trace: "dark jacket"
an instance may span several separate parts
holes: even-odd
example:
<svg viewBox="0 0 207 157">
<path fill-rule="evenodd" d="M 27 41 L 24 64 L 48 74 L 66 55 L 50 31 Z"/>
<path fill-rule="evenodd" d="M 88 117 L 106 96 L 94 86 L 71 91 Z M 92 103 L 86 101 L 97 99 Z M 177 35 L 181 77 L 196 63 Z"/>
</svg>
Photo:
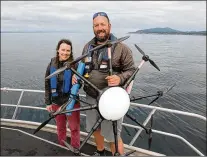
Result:
<svg viewBox="0 0 207 157">
<path fill-rule="evenodd" d="M 115 45 L 115 46 L 112 50 L 112 66 L 114 69 L 118 69 L 121 71 L 117 72 L 113 71 L 113 74 L 115 74 L 119 76 L 121 80 L 120 85 L 124 85 L 124 84 L 127 80 L 133 73 L 135 70 L 135 66 L 132 54 L 132 51 L 126 45 L 122 43 L 119 43 Z M 108 73 L 104 73 L 99 71 L 100 70 L 93 70 L 89 73 L 90 77 L 89 76 L 88 80 L 95 85 L 100 89 L 102 89 L 108 86 L 107 80 L 104 78 L 108 76 Z M 96 98 L 97 94 L 95 90 L 85 84 L 83 90 L 89 95 L 95 98 Z M 85 45 L 82 54 L 88 53 L 87 52 L 89 44 L 92 44 L 94 47 L 97 46 L 96 40 L 94 37 L 92 40 Z M 98 52 L 94 52 L 93 55 L 93 64 L 96 65 L 98 64 Z"/>
<path fill-rule="evenodd" d="M 57 75 L 57 91 L 59 94 L 59 96 L 53 97 L 52 96 L 51 92 L 50 79 L 45 80 L 45 104 L 49 105 L 53 103 L 54 103 L 61 106 L 62 105 L 66 102 L 67 102 L 69 98 L 69 94 L 65 94 L 61 92 L 62 87 L 63 83 L 63 72 Z M 62 68 L 60 67 L 64 67 L 63 66 L 66 61 L 62 62 L 58 62 L 58 63 L 55 62 L 56 58 L 57 57 L 52 58 L 50 64 L 49 62 L 45 75 L 46 78 L 49 74 L 50 76 L 50 68 L 52 64 L 56 69 Z M 72 82 L 72 77 L 71 80 Z"/>
</svg>

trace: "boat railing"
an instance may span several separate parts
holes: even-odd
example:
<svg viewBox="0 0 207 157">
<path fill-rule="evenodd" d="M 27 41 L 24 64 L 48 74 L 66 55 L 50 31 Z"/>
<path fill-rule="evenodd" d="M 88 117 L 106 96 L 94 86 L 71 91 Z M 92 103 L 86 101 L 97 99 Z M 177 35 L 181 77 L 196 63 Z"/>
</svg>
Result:
<svg viewBox="0 0 207 157">
<path fill-rule="evenodd" d="M 150 120 L 152 115 L 159 111 L 160 112 L 164 112 L 173 113 L 178 115 L 182 115 L 196 118 L 200 119 L 206 122 L 206 117 L 205 117 L 201 115 L 189 112 L 187 112 L 171 109 L 159 107 L 144 105 L 146 104 L 131 103 L 131 106 L 134 106 L 142 108 L 147 108 L 152 110 L 149 114 L 146 119 L 143 123 L 144 126 L 146 126 Z M 44 93 L 44 91 L 42 90 L 21 89 L 18 89 L 3 87 L 5 88 L 1 88 L 1 92 L 4 91 L 16 91 L 21 92 L 20 96 L 18 100 L 17 104 L 2 104 L 1 102 L 1 106 L 15 107 L 14 113 L 13 114 L 12 119 L 16 119 L 18 109 L 21 108 L 33 109 L 40 110 L 46 110 L 46 108 L 45 107 L 41 107 L 29 106 L 20 105 L 24 92 L 31 92 L 40 93 Z M 179 139 L 187 145 L 198 154 L 201 156 L 206 156 L 201 152 L 194 146 L 184 138 L 179 135 L 166 132 L 153 129 L 152 128 L 152 132 L 158 134 L 167 136 Z M 137 133 L 136 133 L 132 139 L 129 144 L 129 146 L 133 146 L 133 145 L 137 139 L 140 135 L 143 130 L 144 129 L 140 127 L 135 125 L 124 123 L 122 123 L 122 125 L 128 127 L 138 129 Z M 80 97 L 85 97 L 85 95 L 84 94 L 80 94 Z M 81 116 L 86 116 L 85 114 L 81 114 Z"/>
</svg>

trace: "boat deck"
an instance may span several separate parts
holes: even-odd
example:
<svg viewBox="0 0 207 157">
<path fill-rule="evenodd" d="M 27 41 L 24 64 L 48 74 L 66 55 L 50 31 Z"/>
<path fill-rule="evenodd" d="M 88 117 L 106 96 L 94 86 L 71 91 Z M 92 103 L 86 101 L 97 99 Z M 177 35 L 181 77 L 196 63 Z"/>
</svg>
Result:
<svg viewBox="0 0 207 157">
<path fill-rule="evenodd" d="M 58 145 L 57 144 L 55 145 L 46 141 L 36 138 L 35 137 L 40 137 L 52 142 L 57 143 L 57 136 L 56 134 L 44 131 L 39 131 L 36 136 L 33 135 L 33 129 L 17 127 L 3 126 L 1 124 L 1 156 L 74 156 L 73 153 L 65 148 Z M 82 149 L 83 154 L 92 155 L 95 150 L 96 150 L 94 146 L 87 143 L 87 145 L 86 143 Z M 107 151 L 106 154 L 111 157 L 111 153 Z M 67 140 L 70 144 L 70 140 L 69 136 Z M 19 129 L 17 130 L 10 130 L 12 129 Z M 19 130 L 23 131 L 23 132 L 17 131 Z M 27 134 L 23 133 L 25 132 L 29 134 Z M 6 128 L 10 128 L 11 129 L 6 129 Z"/>
</svg>

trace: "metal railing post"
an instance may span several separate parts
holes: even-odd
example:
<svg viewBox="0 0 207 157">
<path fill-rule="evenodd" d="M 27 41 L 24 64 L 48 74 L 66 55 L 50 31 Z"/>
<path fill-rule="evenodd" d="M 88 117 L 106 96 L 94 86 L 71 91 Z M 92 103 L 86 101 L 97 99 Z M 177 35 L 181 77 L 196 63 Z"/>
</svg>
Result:
<svg viewBox="0 0 207 157">
<path fill-rule="evenodd" d="M 18 112 L 18 107 L 21 101 L 24 91 L 25 90 L 22 91 L 20 96 L 16 107 L 14 113 L 12 117 L 12 119 L 15 119 L 16 118 L 17 110 Z"/>
</svg>

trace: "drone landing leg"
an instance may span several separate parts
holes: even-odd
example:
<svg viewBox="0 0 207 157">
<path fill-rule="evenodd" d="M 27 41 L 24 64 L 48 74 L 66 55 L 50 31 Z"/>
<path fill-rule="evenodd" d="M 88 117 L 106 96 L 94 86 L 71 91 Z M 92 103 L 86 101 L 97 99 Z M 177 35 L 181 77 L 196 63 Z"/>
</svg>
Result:
<svg viewBox="0 0 207 157">
<path fill-rule="evenodd" d="M 136 120 L 134 117 L 132 117 L 128 114 L 125 115 L 129 118 L 144 129 L 145 130 L 147 134 L 149 134 L 148 144 L 148 148 L 150 151 L 152 140 L 152 130 L 151 127 L 152 129 L 153 116 L 152 114 L 151 120 L 151 124 L 150 128 L 147 128 L 143 125 L 137 121 Z"/>
<path fill-rule="evenodd" d="M 113 124 L 113 128 L 115 143 L 115 151 L 114 156 L 120 156 L 120 153 L 118 151 L 118 143 L 117 130 L 117 121 L 113 121 L 112 124 Z"/>
<path fill-rule="evenodd" d="M 99 126 L 103 120 L 102 118 L 99 118 L 92 128 L 88 135 L 81 144 L 80 148 L 78 149 L 80 150 L 90 137 L 94 132 L 95 130 L 96 132 L 96 130 Z"/>
<path fill-rule="evenodd" d="M 115 151 L 114 156 L 120 156 L 120 154 L 118 151 L 118 144 L 117 129 L 117 121 L 113 121 L 113 123 L 112 121 L 114 134 L 115 144 Z M 132 150 L 122 155 L 121 156 L 128 156 L 133 153 L 137 151 L 136 150 Z"/>
<path fill-rule="evenodd" d="M 65 144 L 68 149 L 69 147 L 69 151 L 70 149 L 71 151 L 80 155 L 81 154 L 80 151 L 81 149 L 90 137 L 93 133 L 99 126 L 103 120 L 102 118 L 99 118 L 96 122 L 87 136 L 81 144 L 79 148 L 74 148 L 71 146 L 65 141 L 63 141 Z"/>
</svg>

